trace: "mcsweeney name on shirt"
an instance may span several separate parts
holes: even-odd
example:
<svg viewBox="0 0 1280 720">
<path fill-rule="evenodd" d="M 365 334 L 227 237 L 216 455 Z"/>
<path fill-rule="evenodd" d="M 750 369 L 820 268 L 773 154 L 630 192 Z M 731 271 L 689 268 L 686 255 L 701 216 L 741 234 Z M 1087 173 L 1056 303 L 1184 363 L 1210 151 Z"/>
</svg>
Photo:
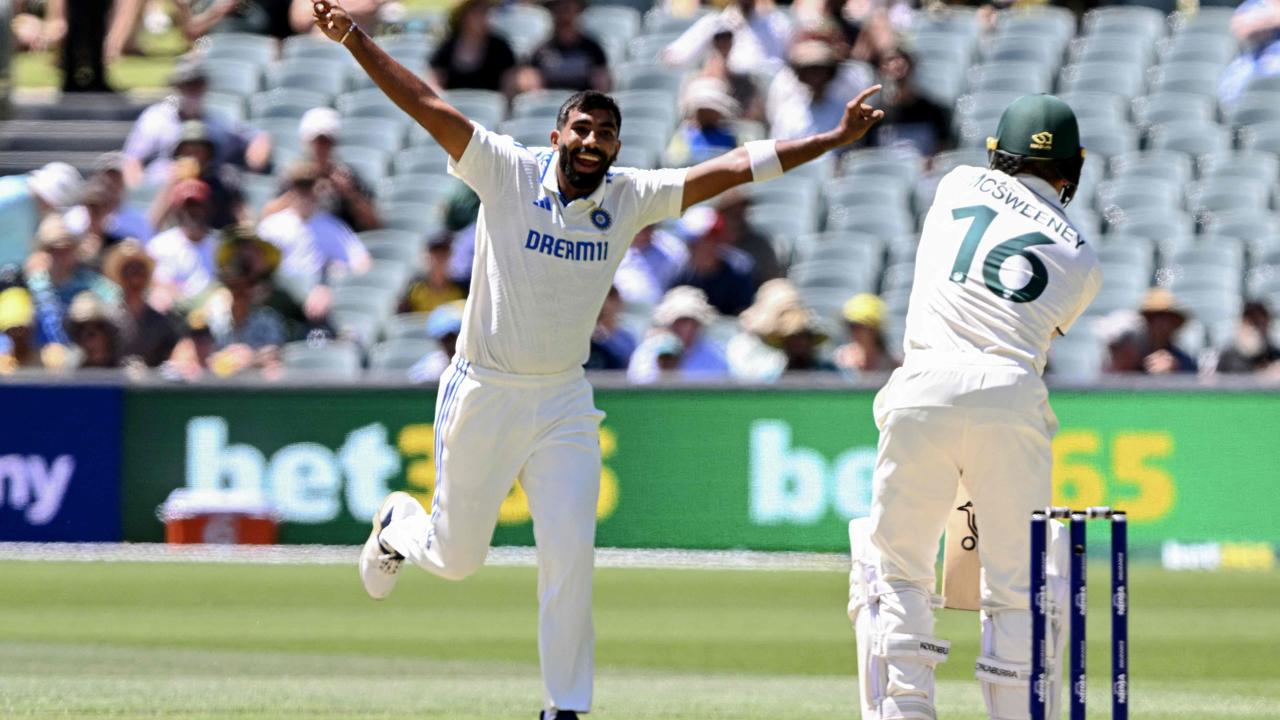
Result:
<svg viewBox="0 0 1280 720">
<path fill-rule="evenodd" d="M 567 260 L 578 261 L 608 261 L 608 243 L 604 241 L 577 241 L 559 238 L 530 229 L 525 242 L 525 249 Z"/>
<path fill-rule="evenodd" d="M 1077 247 L 1083 242 L 1076 231 L 1064 217 L 1055 212 L 1046 212 L 1018 192 L 1022 187 L 1015 188 L 1001 180 L 982 173 L 973 182 L 971 187 L 990 196 L 995 200 L 1002 202 L 1005 207 L 1014 211 L 1055 233 L 1062 239 Z"/>
</svg>

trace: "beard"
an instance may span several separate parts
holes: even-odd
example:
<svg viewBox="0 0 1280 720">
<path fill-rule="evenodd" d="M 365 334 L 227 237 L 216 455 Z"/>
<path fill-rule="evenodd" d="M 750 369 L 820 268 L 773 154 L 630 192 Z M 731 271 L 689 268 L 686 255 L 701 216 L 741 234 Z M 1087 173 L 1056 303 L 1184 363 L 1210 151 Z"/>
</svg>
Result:
<svg viewBox="0 0 1280 720">
<path fill-rule="evenodd" d="M 574 166 L 573 161 L 583 150 L 570 151 L 566 145 L 562 144 L 558 147 L 559 157 L 559 167 L 570 185 L 577 191 L 585 192 L 594 190 L 604 179 L 615 158 L 604 158 L 598 170 L 588 173 L 581 172 Z"/>
</svg>

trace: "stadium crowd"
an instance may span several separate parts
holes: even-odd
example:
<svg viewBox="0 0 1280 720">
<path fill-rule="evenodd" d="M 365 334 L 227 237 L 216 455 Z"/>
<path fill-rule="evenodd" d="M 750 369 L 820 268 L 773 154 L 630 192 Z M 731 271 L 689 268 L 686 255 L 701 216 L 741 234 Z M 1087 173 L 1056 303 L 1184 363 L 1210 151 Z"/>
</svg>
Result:
<svg viewBox="0 0 1280 720">
<path fill-rule="evenodd" d="M 105 90 L 104 67 L 132 49 L 138 34 L 170 21 L 194 45 L 169 75 L 171 93 L 140 113 L 120 151 L 103 154 L 89 169 L 58 162 L 0 180 L 0 371 L 111 368 L 181 380 L 251 374 L 268 378 L 373 372 L 425 382 L 438 378 L 453 351 L 471 276 L 477 197 L 445 172 L 444 153 L 385 102 L 338 46 L 310 35 L 311 0 L 177 0 L 166 16 L 167 3 L 24 1 L 12 28 L 19 48 L 36 51 L 61 45 L 68 89 Z M 633 4 L 587 5 L 581 0 L 527 4 L 464 0 L 443 15 L 415 15 L 393 1 L 346 1 L 361 26 L 384 35 L 385 46 L 475 119 L 530 143 L 546 144 L 557 105 L 570 90 L 617 91 L 623 111 L 621 166 L 691 165 L 759 137 L 796 137 L 832 128 L 856 90 L 880 81 L 886 117 L 860 147 L 772 183 L 729 193 L 673 222 L 643 229 L 623 258 L 592 341 L 587 368 L 623 371 L 636 384 L 671 378 L 770 383 L 791 372 L 857 379 L 896 367 L 911 279 L 916 217 L 905 228 L 892 220 L 903 201 L 920 216 L 940 175 L 959 162 L 984 163 L 964 106 L 943 88 L 929 34 L 947 18 L 963 17 L 990 66 L 1004 57 L 1003 10 L 923 8 L 904 1 L 798 0 L 791 6 L 744 0 L 709 8 L 674 0 L 640 13 Z M 1228 325 L 1214 325 L 1184 302 L 1175 250 L 1148 238 L 1138 296 L 1090 317 L 1085 329 L 1099 369 L 1113 373 L 1262 373 L 1280 377 L 1270 303 L 1280 297 L 1280 225 L 1268 209 L 1269 223 L 1235 245 L 1248 248 L 1250 275 Z M 1260 78 L 1280 77 L 1280 0 L 1246 0 L 1229 21 L 1233 52 L 1214 76 L 1215 106 L 1246 102 Z M 1108 184 L 1095 182 L 1076 202 L 1086 238 L 1128 227 L 1101 199 Z M 92 59 L 75 47 L 74 32 L 96 35 Z M 1050 358 L 1050 371 L 1083 361 L 1071 354 Z M 1275 162 L 1264 188 L 1280 202 Z M 982 91 L 987 76 L 973 73 L 966 88 Z"/>
</svg>

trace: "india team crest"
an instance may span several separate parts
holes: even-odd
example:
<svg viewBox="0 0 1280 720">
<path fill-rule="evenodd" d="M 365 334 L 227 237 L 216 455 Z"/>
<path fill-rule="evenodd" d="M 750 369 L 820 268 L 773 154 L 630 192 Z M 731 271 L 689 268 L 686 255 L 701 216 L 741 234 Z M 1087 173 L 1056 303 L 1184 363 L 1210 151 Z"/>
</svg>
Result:
<svg viewBox="0 0 1280 720">
<path fill-rule="evenodd" d="M 606 230 L 612 225 L 612 219 L 610 214 L 603 209 L 598 208 L 590 213 L 590 219 L 593 225 L 600 230 Z"/>
</svg>

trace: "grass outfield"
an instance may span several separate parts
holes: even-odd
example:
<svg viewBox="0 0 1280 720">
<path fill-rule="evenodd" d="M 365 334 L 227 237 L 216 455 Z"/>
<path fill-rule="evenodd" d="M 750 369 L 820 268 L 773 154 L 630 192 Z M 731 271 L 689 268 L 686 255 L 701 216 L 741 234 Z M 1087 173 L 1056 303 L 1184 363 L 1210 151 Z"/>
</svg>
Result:
<svg viewBox="0 0 1280 720">
<path fill-rule="evenodd" d="M 0 562 L 0 718 L 445 718 L 459 720 L 532 717 L 541 700 L 536 666 L 534 570 L 488 567 L 463 584 L 446 583 L 410 568 L 393 598 L 376 604 L 362 595 L 353 567 Z M 805 720 L 856 717 L 853 642 L 844 612 L 845 576 L 837 572 L 787 572 L 600 569 L 596 578 L 597 675 L 595 717 L 700 720 L 711 718 Z M 1280 718 L 1280 620 L 1275 611 L 1280 574 L 1168 573 L 1145 567 L 1132 571 L 1132 688 L 1135 719 Z M 977 648 L 976 615 L 947 611 L 938 632 L 953 642 L 952 660 L 940 668 L 940 716 L 952 720 L 985 717 L 970 667 Z M 1093 577 L 1092 717 L 1108 717 L 1105 572 Z"/>
</svg>

